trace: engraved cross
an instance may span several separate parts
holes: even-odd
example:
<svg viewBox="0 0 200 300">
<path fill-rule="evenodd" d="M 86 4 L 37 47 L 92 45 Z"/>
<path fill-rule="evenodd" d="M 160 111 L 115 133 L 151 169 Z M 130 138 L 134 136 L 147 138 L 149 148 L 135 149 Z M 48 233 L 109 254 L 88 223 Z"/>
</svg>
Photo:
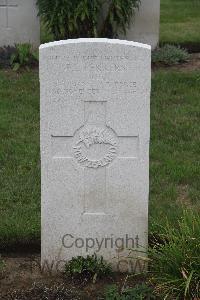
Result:
<svg viewBox="0 0 200 300">
<path fill-rule="evenodd" d="M 113 129 L 106 126 L 106 101 L 84 101 L 84 126 L 77 130 L 73 136 L 52 136 L 52 152 L 53 159 L 66 159 L 75 160 L 83 170 L 84 182 L 84 202 L 83 215 L 106 215 L 107 209 L 106 181 L 107 179 L 107 168 L 112 168 L 112 164 L 117 163 L 122 159 L 137 159 L 139 151 L 139 136 L 121 136 L 116 134 Z"/>
<path fill-rule="evenodd" d="M 6 28 L 9 28 L 9 9 L 15 8 L 19 6 L 18 5 L 16 1 L 17 0 L 0 0 L 0 8 L 4 8 L 6 12 Z"/>
</svg>

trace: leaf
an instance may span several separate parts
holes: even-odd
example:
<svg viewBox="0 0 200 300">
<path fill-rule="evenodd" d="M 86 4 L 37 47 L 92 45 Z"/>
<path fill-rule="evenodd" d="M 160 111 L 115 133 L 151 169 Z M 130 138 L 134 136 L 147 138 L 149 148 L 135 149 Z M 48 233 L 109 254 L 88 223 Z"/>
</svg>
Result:
<svg viewBox="0 0 200 300">
<path fill-rule="evenodd" d="M 18 71 L 20 67 L 20 64 L 19 63 L 15 63 L 13 69 L 13 71 Z"/>
<path fill-rule="evenodd" d="M 95 273 L 93 277 L 93 283 L 96 283 L 97 277 L 97 273 Z"/>
<path fill-rule="evenodd" d="M 189 289 L 190 283 L 191 282 L 194 271 L 194 269 L 190 274 L 187 280 L 184 294 L 185 298 Z"/>
<path fill-rule="evenodd" d="M 34 60 L 39 61 L 39 53 L 40 52 L 36 51 L 32 53 L 32 57 L 33 55 Z"/>
<path fill-rule="evenodd" d="M 17 58 L 17 54 L 15 53 L 14 52 L 11 56 L 10 61 L 11 66 Z"/>
<path fill-rule="evenodd" d="M 84 21 L 86 15 L 87 14 L 83 11 L 81 15 L 81 21 Z"/>
</svg>

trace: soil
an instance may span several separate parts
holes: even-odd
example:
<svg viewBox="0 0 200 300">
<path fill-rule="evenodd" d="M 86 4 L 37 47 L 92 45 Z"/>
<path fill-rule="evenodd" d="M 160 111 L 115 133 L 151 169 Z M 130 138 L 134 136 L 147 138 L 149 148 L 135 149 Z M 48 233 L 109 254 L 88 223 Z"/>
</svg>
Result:
<svg viewBox="0 0 200 300">
<path fill-rule="evenodd" d="M 47 272 L 43 272 L 40 267 L 40 254 L 22 255 L 10 254 L 11 255 L 2 257 L 5 264 L 5 266 L 0 274 L 0 300 L 24 300 L 33 299 L 37 300 L 50 299 L 54 300 L 61 299 L 85 299 L 90 300 L 99 299 L 103 299 L 104 292 L 107 286 L 111 284 L 117 284 L 121 288 L 125 283 L 132 287 L 137 283 L 145 282 L 146 279 L 138 276 L 130 277 L 125 274 L 118 274 L 116 273 L 106 278 L 100 279 L 94 284 L 90 281 L 82 280 L 82 282 L 68 278 L 61 272 L 55 275 L 51 271 Z"/>
</svg>

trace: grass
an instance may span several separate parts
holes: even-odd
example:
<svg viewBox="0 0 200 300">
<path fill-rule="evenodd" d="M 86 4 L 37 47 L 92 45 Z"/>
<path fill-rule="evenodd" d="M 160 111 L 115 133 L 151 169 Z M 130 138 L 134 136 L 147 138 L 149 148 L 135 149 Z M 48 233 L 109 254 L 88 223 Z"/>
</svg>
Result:
<svg viewBox="0 0 200 300">
<path fill-rule="evenodd" d="M 200 72 L 193 72 L 187 73 L 171 71 L 159 71 L 154 74 L 152 87 L 151 110 L 151 124 L 150 173 L 150 215 L 155 222 L 161 223 L 165 223 L 165 218 L 167 215 L 170 221 L 175 222 L 180 212 L 180 207 L 184 205 L 198 209 L 200 208 L 199 198 L 200 192 L 199 182 L 200 174 L 200 155 L 199 151 L 200 129 L 199 121 L 200 115 L 200 104 L 199 100 L 200 88 Z"/>
<path fill-rule="evenodd" d="M 19 74 L 9 71 L 0 71 L 0 136 L 1 140 L 0 147 L 0 246 L 3 247 L 9 243 L 13 243 L 19 241 L 29 242 L 34 239 L 34 240 L 40 236 L 40 172 L 39 149 L 39 91 L 38 74 L 35 72 L 27 72 Z"/>
<path fill-rule="evenodd" d="M 200 206 L 199 202 L 200 188 L 199 184 L 200 172 L 200 157 L 199 148 L 200 132 L 199 128 L 200 110 L 199 96 L 200 92 L 200 72 L 191 72 L 187 73 L 161 70 L 154 73 L 152 83 L 151 114 L 151 151 L 150 156 L 151 160 L 150 169 L 150 208 L 151 224 L 158 222 L 164 225 L 166 215 L 172 223 L 176 223 L 177 218 L 181 213 L 181 206 L 185 205 L 199 210 Z M 40 170 L 39 147 L 39 92 L 38 73 L 34 71 L 17 74 L 12 71 L 0 70 L 0 134 L 1 138 L 0 153 L 0 242 L 1 247 L 20 242 L 29 243 L 40 238 Z"/>
<path fill-rule="evenodd" d="M 128 287 L 125 287 L 123 286 L 120 291 L 119 288 L 117 285 L 109 285 L 106 290 L 105 293 L 105 300 L 132 300 L 130 299 L 138 300 L 142 300 L 146 299 L 150 300 L 154 300 L 156 299 L 154 295 L 153 294 L 153 289 L 145 284 L 145 283 L 141 284 L 137 284 L 133 287 L 132 288 Z"/>
<path fill-rule="evenodd" d="M 154 286 L 156 286 L 155 291 L 163 295 L 162 299 L 172 299 L 172 294 L 174 299 L 200 299 L 200 255 L 199 257 L 200 249 L 200 219 L 198 213 L 190 210 L 186 211 L 183 211 L 182 218 L 177 222 L 177 226 L 171 227 L 168 223 L 165 227 L 159 228 L 159 232 L 161 233 L 162 243 L 157 242 L 152 250 L 151 248 L 150 255 L 152 262 L 150 272 L 151 279 Z"/>
<path fill-rule="evenodd" d="M 196 47 L 200 48 L 200 35 L 199 31 L 200 25 L 200 0 L 161 0 L 161 5 L 160 28 L 160 44 L 166 43 L 171 44 L 171 43 L 178 44 L 185 46 L 190 46 L 191 49 Z"/>
</svg>

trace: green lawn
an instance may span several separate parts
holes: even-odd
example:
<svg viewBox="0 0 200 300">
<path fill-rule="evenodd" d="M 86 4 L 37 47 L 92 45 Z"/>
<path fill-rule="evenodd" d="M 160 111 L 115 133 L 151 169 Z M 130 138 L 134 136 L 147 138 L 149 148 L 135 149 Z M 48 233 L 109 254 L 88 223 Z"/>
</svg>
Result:
<svg viewBox="0 0 200 300">
<path fill-rule="evenodd" d="M 172 43 L 185 45 L 189 45 L 194 47 L 200 44 L 200 0 L 161 0 L 161 6 L 160 29 L 160 44 L 167 43 Z"/>
<path fill-rule="evenodd" d="M 200 72 L 190 72 L 160 71 L 153 74 L 151 105 L 151 137 L 150 160 L 150 215 L 154 221 L 165 222 L 166 215 L 171 220 L 176 222 L 178 214 L 183 212 L 179 208 L 183 205 L 200 209 L 200 184 L 199 186 L 200 172 L 200 101 L 199 97 L 200 93 Z"/>
<path fill-rule="evenodd" d="M 200 175 L 200 154 L 199 150 L 200 132 L 200 103 L 199 99 L 200 89 L 200 72 L 191 72 L 187 73 L 163 70 L 154 72 L 152 83 L 151 114 L 151 138 L 150 193 L 150 216 L 154 221 L 165 222 L 166 215 L 175 223 L 182 204 L 200 209 L 199 201 L 200 189 L 199 181 Z M 0 70 L 0 135 L 1 139 L 0 148 L 0 246 L 20 241 L 37 240 L 40 236 L 40 170 L 39 147 L 39 92 L 38 73 L 34 71 L 17 74 L 11 71 Z"/>
<path fill-rule="evenodd" d="M 3 241 L 7 241 L 11 242 L 21 240 L 26 241 L 40 236 L 40 172 L 39 149 L 39 89 L 38 74 L 35 72 L 27 72 L 19 75 L 10 71 L 0 71 L 0 137 L 1 141 L 0 146 L 0 245 L 3 246 Z"/>
</svg>

